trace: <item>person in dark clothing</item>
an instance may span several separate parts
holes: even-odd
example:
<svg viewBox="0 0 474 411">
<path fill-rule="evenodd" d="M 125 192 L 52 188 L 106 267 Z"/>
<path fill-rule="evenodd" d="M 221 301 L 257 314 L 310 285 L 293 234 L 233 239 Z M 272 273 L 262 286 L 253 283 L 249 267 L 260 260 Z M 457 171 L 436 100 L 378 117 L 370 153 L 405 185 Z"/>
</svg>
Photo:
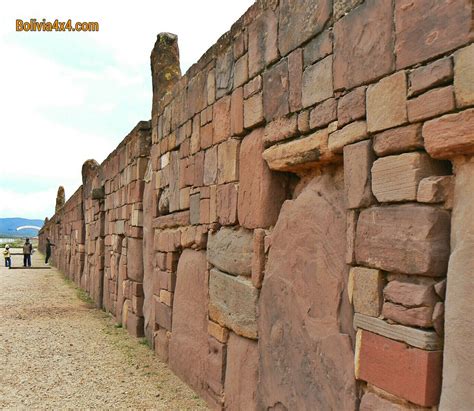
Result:
<svg viewBox="0 0 474 411">
<path fill-rule="evenodd" d="M 26 267 L 31 267 L 31 255 L 33 251 L 33 247 L 28 238 L 26 238 L 25 243 L 23 247 L 23 266 Z"/>
<path fill-rule="evenodd" d="M 46 241 L 46 253 L 45 264 L 48 264 L 48 262 L 51 256 L 52 251 L 52 247 L 56 245 L 55 244 L 51 243 L 49 238 L 47 238 Z"/>
</svg>

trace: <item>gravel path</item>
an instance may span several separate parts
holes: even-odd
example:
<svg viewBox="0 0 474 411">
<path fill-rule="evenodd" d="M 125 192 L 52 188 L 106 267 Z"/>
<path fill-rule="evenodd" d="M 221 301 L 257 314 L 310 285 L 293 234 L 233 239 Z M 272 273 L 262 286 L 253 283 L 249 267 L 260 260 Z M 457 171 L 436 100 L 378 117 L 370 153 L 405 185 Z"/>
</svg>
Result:
<svg viewBox="0 0 474 411">
<path fill-rule="evenodd" d="M 0 408 L 46 408 L 51 409 L 80 408 L 189 409 L 207 409 L 204 402 L 169 370 L 166 365 L 158 360 L 142 340 L 133 339 L 122 329 L 115 327 L 113 321 L 106 313 L 92 308 L 80 298 L 81 293 L 56 270 L 24 269 L 9 270 L 3 267 L 3 258 L 0 270 Z M 45 266 L 37 252 L 33 259 L 33 266 Z M 22 262 L 22 256 L 13 256 L 13 264 L 18 267 Z"/>
</svg>

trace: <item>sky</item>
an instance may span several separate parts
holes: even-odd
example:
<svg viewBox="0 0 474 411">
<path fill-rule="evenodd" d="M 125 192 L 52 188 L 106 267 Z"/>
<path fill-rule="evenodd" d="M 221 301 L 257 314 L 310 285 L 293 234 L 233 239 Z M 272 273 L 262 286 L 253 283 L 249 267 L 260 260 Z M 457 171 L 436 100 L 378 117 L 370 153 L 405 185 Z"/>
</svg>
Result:
<svg viewBox="0 0 474 411">
<path fill-rule="evenodd" d="M 81 184 L 81 168 L 84 161 L 91 158 L 101 163 L 140 120 L 148 120 L 151 116 L 151 77 L 149 57 L 158 33 L 171 32 L 178 35 L 181 69 L 183 74 L 251 6 L 254 0 L 172 0 L 136 0 L 132 2 L 105 0 L 83 0 L 74 2 L 61 0 L 19 0 L 2 4 L 0 17 L 0 217 L 44 218 L 53 215 L 57 188 L 63 184 L 68 199 Z M 99 32 L 16 32 L 16 19 L 27 22 L 31 19 L 66 22 L 99 22 Z"/>
</svg>

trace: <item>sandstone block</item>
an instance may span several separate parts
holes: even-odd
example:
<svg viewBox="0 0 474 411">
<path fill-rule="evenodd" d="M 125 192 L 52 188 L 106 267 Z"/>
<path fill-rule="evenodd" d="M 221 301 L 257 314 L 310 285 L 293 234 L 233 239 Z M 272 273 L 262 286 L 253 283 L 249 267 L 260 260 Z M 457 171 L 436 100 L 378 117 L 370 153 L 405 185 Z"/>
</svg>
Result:
<svg viewBox="0 0 474 411">
<path fill-rule="evenodd" d="M 356 120 L 359 120 L 364 118 L 366 114 L 366 86 L 361 86 L 363 87 L 359 87 L 345 95 L 338 100 L 337 108 L 337 112 L 338 126 L 342 127 Z"/>
<path fill-rule="evenodd" d="M 186 249 L 182 254 L 178 266 L 177 280 L 174 298 L 173 321 L 173 327 L 169 350 L 169 366 L 177 375 L 202 394 L 206 379 L 206 361 L 208 352 L 207 315 L 206 256 L 205 252 Z M 194 365 L 189 368 L 189 364 Z"/>
<path fill-rule="evenodd" d="M 449 174 L 449 167 L 446 163 L 434 160 L 425 153 L 418 152 L 414 152 L 380 158 L 374 162 L 372 169 L 372 189 L 375 196 L 379 202 L 389 202 L 412 201 L 416 200 L 417 196 L 418 186 L 421 180 L 428 176 Z"/>
<path fill-rule="evenodd" d="M 168 306 L 162 303 L 158 300 L 155 300 L 155 321 L 159 326 L 164 328 L 169 331 L 171 331 L 172 323 L 172 309 Z"/>
<path fill-rule="evenodd" d="M 427 92 L 415 98 L 408 101 L 407 110 L 408 108 L 408 118 L 410 122 L 422 121 L 454 110 L 455 106 L 454 95 L 452 86 L 447 86 L 447 87 L 435 89 Z"/>
<path fill-rule="evenodd" d="M 224 273 L 216 269 L 210 270 L 209 289 L 209 315 L 210 319 L 226 327 L 231 329 L 238 334 L 248 338 L 257 339 L 256 307 L 258 296 L 258 290 L 252 285 L 250 281 L 239 277 L 235 277 Z"/>
<path fill-rule="evenodd" d="M 349 284 L 353 284 L 353 291 L 349 289 L 349 293 L 352 297 L 355 312 L 374 317 L 379 317 L 383 301 L 382 292 L 384 284 L 383 276 L 380 270 L 364 268 L 365 267 L 353 267 L 350 271 L 350 277 Z"/>
<path fill-rule="evenodd" d="M 383 291 L 385 300 L 393 303 L 400 304 L 406 307 L 429 306 L 434 306 L 438 299 L 432 285 L 408 283 L 395 280 L 389 282 Z"/>
<path fill-rule="evenodd" d="M 265 146 L 269 146 L 274 143 L 287 139 L 294 136 L 298 133 L 297 116 L 293 115 L 289 117 L 283 117 L 275 120 L 267 124 L 264 129 L 263 141 Z"/>
<path fill-rule="evenodd" d="M 316 107 L 310 111 L 310 116 L 309 125 L 310 129 L 320 128 L 326 126 L 337 119 L 337 102 L 333 97 L 316 106 Z"/>
<path fill-rule="evenodd" d="M 261 92 L 254 95 L 244 101 L 244 128 L 252 128 L 261 124 L 264 122 L 263 101 L 263 97 Z"/>
<path fill-rule="evenodd" d="M 236 60 L 234 68 L 234 88 L 240 87 L 248 81 L 248 55 L 246 54 Z"/>
<path fill-rule="evenodd" d="M 225 373 L 226 353 L 226 345 L 221 343 L 212 337 L 208 337 L 208 351 L 206 369 L 206 382 L 211 391 L 219 396 L 223 394 L 223 386 Z"/>
<path fill-rule="evenodd" d="M 422 205 L 408 204 L 404 205 L 370 208 L 362 211 L 359 216 L 356 235 L 356 259 L 359 264 L 381 269 L 385 271 L 430 276 L 441 276 L 445 274 L 449 255 L 449 241 L 450 219 L 449 212 Z"/>
<path fill-rule="evenodd" d="M 234 183 L 225 184 L 217 186 L 216 193 L 216 211 L 218 222 L 223 225 L 233 225 L 237 223 L 238 191 L 238 185 Z"/>
<path fill-rule="evenodd" d="M 410 97 L 421 93 L 431 88 L 451 81 L 453 77 L 453 64 L 451 58 L 443 58 L 427 65 L 418 68 L 412 71 L 409 76 L 409 83 L 408 96 Z"/>
<path fill-rule="evenodd" d="M 317 0 L 319 1 L 303 0 L 296 2 L 289 0 L 284 0 L 280 3 L 278 42 L 280 51 L 283 56 L 321 31 L 330 18 L 331 12 L 331 0 Z M 293 29 L 298 26 L 298 30 Z"/>
<path fill-rule="evenodd" d="M 199 194 L 195 194 L 190 196 L 190 224 L 195 225 L 199 224 L 200 220 L 200 196 Z"/>
<path fill-rule="evenodd" d="M 445 53 L 467 43 L 472 37 L 472 10 L 469 1 L 461 0 L 434 2 L 430 0 L 421 0 L 414 2 L 410 0 L 396 1 L 395 8 L 395 19 L 396 39 L 395 50 L 397 58 L 397 69 L 407 67 Z M 448 20 L 451 24 L 447 25 Z"/>
<path fill-rule="evenodd" d="M 443 349 L 443 342 L 435 332 L 416 328 L 408 327 L 397 324 L 390 324 L 380 318 L 376 318 L 357 313 L 354 313 L 354 328 L 360 328 L 393 340 L 401 341 L 411 346 L 427 350 L 435 351 Z"/>
<path fill-rule="evenodd" d="M 448 198 L 452 196 L 453 186 L 453 176 L 435 176 L 431 177 L 427 177 L 420 181 L 417 194 L 417 201 L 424 203 L 438 203 L 445 202 Z"/>
<path fill-rule="evenodd" d="M 440 118 L 429 121 L 424 124 L 422 132 L 427 152 L 434 158 L 448 159 L 458 155 L 467 155 L 474 154 L 474 109 L 468 109 L 458 113 L 446 115 Z"/>
<path fill-rule="evenodd" d="M 226 183 L 238 180 L 239 172 L 239 161 L 240 141 L 236 139 L 230 139 L 225 142 L 220 144 L 217 149 L 217 182 L 220 184 Z"/>
<path fill-rule="evenodd" d="M 154 332 L 154 351 L 162 361 L 167 363 L 169 359 L 169 347 L 170 333 L 166 330 L 161 328 Z"/>
<path fill-rule="evenodd" d="M 209 224 L 210 222 L 210 200 L 208 199 L 201 199 L 200 202 L 200 216 L 199 223 L 202 224 Z"/>
<path fill-rule="evenodd" d="M 217 179 L 218 162 L 217 147 L 219 146 L 214 146 L 205 151 L 205 155 L 204 168 L 204 172 L 203 181 L 205 185 L 211 185 L 216 183 Z"/>
<path fill-rule="evenodd" d="M 332 75 L 333 59 L 331 55 L 319 62 L 306 68 L 303 74 L 302 87 L 302 103 L 303 107 L 307 107 L 319 102 L 323 101 L 333 96 L 333 77 Z"/>
<path fill-rule="evenodd" d="M 214 124 L 210 123 L 202 127 L 201 127 L 199 136 L 200 138 L 200 145 L 201 149 L 205 149 L 213 145 L 213 125 Z"/>
<path fill-rule="evenodd" d="M 394 67 L 393 44 L 392 30 L 393 18 L 392 4 L 390 0 L 369 0 L 338 21 L 334 25 L 335 50 L 334 59 L 334 83 L 335 89 L 350 89 L 356 86 L 371 82 L 391 72 Z"/>
<path fill-rule="evenodd" d="M 128 278 L 134 281 L 143 282 L 143 243 L 142 239 L 132 238 L 128 238 L 127 259 L 127 274 Z"/>
<path fill-rule="evenodd" d="M 474 46 L 472 43 L 471 45 L 462 49 L 455 53 L 454 60 L 455 64 L 454 71 L 454 88 L 456 96 L 456 102 L 458 107 L 466 107 L 474 104 Z"/>
<path fill-rule="evenodd" d="M 335 153 L 342 153 L 344 146 L 363 140 L 368 138 L 367 131 L 367 123 L 364 121 L 357 121 L 345 126 L 345 127 L 340 130 L 334 132 L 329 135 L 329 143 L 328 141 L 329 150 Z"/>
<path fill-rule="evenodd" d="M 242 135 L 244 132 L 244 111 L 243 88 L 239 87 L 232 93 L 231 98 L 231 135 Z"/>
<path fill-rule="evenodd" d="M 421 134 L 422 124 L 413 124 L 406 126 L 400 127 L 388 130 L 375 135 L 373 139 L 373 148 L 375 153 L 379 156 L 384 156 L 392 154 L 397 154 L 409 151 L 413 151 L 423 147 L 423 139 Z"/>
<path fill-rule="evenodd" d="M 225 373 L 225 396 L 227 409 L 232 410 L 240 409 L 244 406 L 246 410 L 253 411 L 257 411 L 257 394 L 256 394 L 258 383 L 258 351 L 257 342 L 246 338 L 241 337 L 234 333 L 230 333 L 227 349 L 227 361 Z"/>
<path fill-rule="evenodd" d="M 139 338 L 144 336 L 144 318 L 135 314 L 129 310 L 126 318 L 126 327 L 128 332 L 133 336 Z"/>
<path fill-rule="evenodd" d="M 233 68 L 234 64 L 232 52 L 232 47 L 227 48 L 217 55 L 216 62 L 215 77 L 216 99 L 218 99 L 231 91 L 233 84 Z"/>
<path fill-rule="evenodd" d="M 261 288 L 263 280 L 265 265 L 265 230 L 261 229 L 255 229 L 253 236 L 253 251 L 251 263 L 251 276 L 252 284 L 257 288 Z"/>
<path fill-rule="evenodd" d="M 428 307 L 424 306 L 409 308 L 402 305 L 385 302 L 383 305 L 382 313 L 383 317 L 404 325 L 422 327 L 427 328 L 432 327 L 432 323 L 433 307 Z"/>
<path fill-rule="evenodd" d="M 240 183 L 238 201 L 238 217 L 240 225 L 247 228 L 267 227 L 273 225 L 276 221 L 282 204 L 286 197 L 286 181 L 285 177 L 271 171 L 262 156 L 264 148 L 263 141 L 263 136 L 264 130 L 260 128 L 247 135 L 242 142 L 240 149 L 240 156 L 239 179 Z"/>
<path fill-rule="evenodd" d="M 170 307 L 172 307 L 173 303 L 173 293 L 170 292 L 166 290 L 162 289 L 160 292 L 159 296 L 160 302 Z"/>
<path fill-rule="evenodd" d="M 230 137 L 231 129 L 231 96 L 225 96 L 216 102 L 213 107 L 213 143 L 215 144 L 225 140 Z"/>
<path fill-rule="evenodd" d="M 328 29 L 311 40 L 304 48 L 304 68 L 318 61 L 327 56 L 333 52 L 333 35 L 331 31 L 330 32 Z"/>
<path fill-rule="evenodd" d="M 247 84 L 245 84 L 243 88 L 244 90 L 244 98 L 247 99 L 252 96 L 256 94 L 262 90 L 262 77 L 263 76 L 259 75 L 250 80 Z"/>
<path fill-rule="evenodd" d="M 289 82 L 288 65 L 287 60 L 282 60 L 263 73 L 263 100 L 264 116 L 267 122 L 271 121 L 276 118 L 284 116 L 289 112 L 289 104 L 288 100 L 289 96 Z"/>
<path fill-rule="evenodd" d="M 208 321 L 208 334 L 213 337 L 217 340 L 222 343 L 226 343 L 229 337 L 229 330 L 212 321 Z"/>
<path fill-rule="evenodd" d="M 297 49 L 291 53 L 288 57 L 289 90 L 288 99 L 290 112 L 294 112 L 300 110 L 302 106 L 302 84 L 303 62 L 303 53 L 302 49 Z"/>
<path fill-rule="evenodd" d="M 325 164 L 333 162 L 339 162 L 342 158 L 330 152 L 327 145 L 328 138 L 326 130 L 320 130 L 306 137 L 270 147 L 263 152 L 263 157 L 271 170 L 284 171 L 291 171 L 295 172 L 314 167 L 321 164 Z"/>
<path fill-rule="evenodd" d="M 248 32 L 248 40 L 249 76 L 253 77 L 261 71 L 265 66 L 278 59 L 278 52 L 277 43 L 278 39 L 277 35 L 278 21 L 273 11 L 268 9 L 257 19 L 249 25 Z"/>
<path fill-rule="evenodd" d="M 444 303 L 442 302 L 437 302 L 433 309 L 432 320 L 433 326 L 437 334 L 442 337 L 444 336 Z"/>
<path fill-rule="evenodd" d="M 406 346 L 406 345 L 372 333 L 367 331 L 362 331 L 358 356 L 356 360 L 359 364 L 358 379 L 366 381 L 390 393 L 422 406 L 433 406 L 438 404 L 441 384 L 442 351 L 426 351 Z"/>
<path fill-rule="evenodd" d="M 259 303 L 259 374 L 258 395 L 264 405 L 282 404 L 280 409 L 354 409 L 356 405 L 356 396 L 353 366 L 353 351 L 350 340 L 353 312 L 346 295 L 347 267 L 344 261 L 346 225 L 342 173 L 336 175 L 324 174 L 311 180 L 295 200 L 285 202 L 272 234 L 272 241 Z M 304 354 L 310 351 L 320 353 L 311 357 Z M 313 384 L 323 380 L 325 384 Z"/>
<path fill-rule="evenodd" d="M 390 76 L 384 78 L 374 85 L 369 86 L 367 90 L 367 123 L 368 131 L 373 132 L 399 126 L 407 121 L 407 89 L 406 74 L 403 70 Z"/>
<path fill-rule="evenodd" d="M 348 210 L 346 214 L 346 264 L 355 264 L 355 245 L 356 229 L 358 216 L 358 212 L 354 210 Z"/>
<path fill-rule="evenodd" d="M 249 276 L 251 273 L 251 264 L 253 248 L 253 239 L 252 232 L 241 228 L 237 230 L 224 227 L 215 233 L 211 233 L 208 238 L 207 254 L 207 258 L 209 262 L 221 270 L 234 275 L 242 275 Z"/>
<path fill-rule="evenodd" d="M 361 400 L 359 411 L 377 411 L 381 410 L 386 411 L 397 411 L 422 410 L 420 408 L 407 403 L 403 404 L 401 398 L 399 401 L 395 402 L 390 401 L 390 399 L 380 396 L 372 392 L 366 392 Z"/>
<path fill-rule="evenodd" d="M 371 188 L 371 172 L 372 164 L 375 158 L 372 149 L 371 141 L 364 141 L 345 146 L 343 151 L 344 155 L 344 179 L 347 203 L 347 208 L 353 209 L 358 208 L 367 207 L 373 203 L 374 199 Z"/>
</svg>

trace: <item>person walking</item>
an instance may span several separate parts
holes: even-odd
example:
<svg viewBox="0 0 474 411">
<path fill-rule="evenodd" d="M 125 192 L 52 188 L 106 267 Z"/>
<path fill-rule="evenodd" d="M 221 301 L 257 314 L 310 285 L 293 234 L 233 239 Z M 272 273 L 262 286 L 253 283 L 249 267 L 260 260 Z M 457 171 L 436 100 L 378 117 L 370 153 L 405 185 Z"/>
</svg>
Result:
<svg viewBox="0 0 474 411">
<path fill-rule="evenodd" d="M 11 268 L 11 254 L 9 248 L 10 248 L 8 244 L 5 247 L 5 251 L 4 249 L 3 254 L 5 261 L 5 267 Z"/>
<path fill-rule="evenodd" d="M 48 264 L 48 262 L 51 256 L 52 251 L 52 247 L 56 246 L 54 245 L 56 244 L 51 243 L 49 238 L 47 238 L 46 241 L 46 253 L 45 264 Z"/>
<path fill-rule="evenodd" d="M 31 267 L 31 255 L 33 251 L 33 249 L 32 245 L 29 240 L 29 238 L 26 238 L 25 243 L 23 247 L 23 266 L 26 267 Z"/>
</svg>

